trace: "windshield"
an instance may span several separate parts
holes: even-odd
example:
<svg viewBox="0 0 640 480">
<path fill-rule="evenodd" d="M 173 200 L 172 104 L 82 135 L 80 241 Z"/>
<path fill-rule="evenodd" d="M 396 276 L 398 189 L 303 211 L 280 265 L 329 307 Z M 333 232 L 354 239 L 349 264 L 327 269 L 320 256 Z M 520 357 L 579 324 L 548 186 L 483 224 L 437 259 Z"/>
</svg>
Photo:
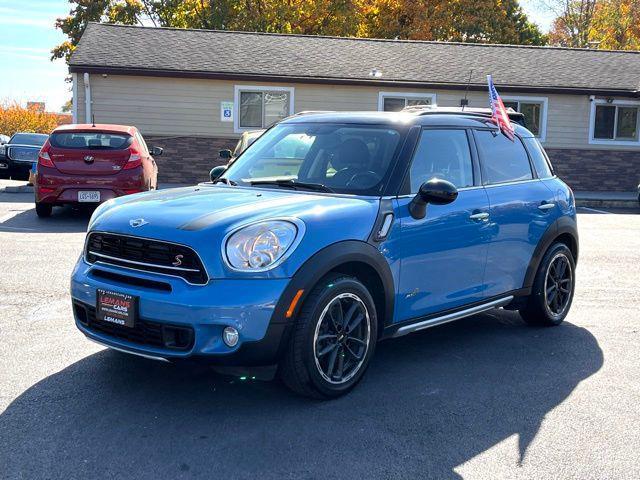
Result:
<svg viewBox="0 0 640 480">
<path fill-rule="evenodd" d="M 43 146 L 49 136 L 45 134 L 25 133 L 15 133 L 12 137 L 9 143 L 14 144 L 26 145 Z"/>
<path fill-rule="evenodd" d="M 400 143 L 401 131 L 384 126 L 344 124 L 293 123 L 277 125 L 256 140 L 228 169 L 221 178 L 240 185 L 263 185 L 273 187 L 309 186 L 327 186 L 327 191 L 363 195 L 376 195 L 381 193 L 389 174 Z"/>
</svg>

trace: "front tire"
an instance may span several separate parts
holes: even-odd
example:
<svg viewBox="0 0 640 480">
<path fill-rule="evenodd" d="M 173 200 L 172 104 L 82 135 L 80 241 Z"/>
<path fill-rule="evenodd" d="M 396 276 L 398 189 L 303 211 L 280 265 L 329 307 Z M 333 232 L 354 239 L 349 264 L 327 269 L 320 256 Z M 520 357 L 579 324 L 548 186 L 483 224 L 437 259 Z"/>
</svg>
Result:
<svg viewBox="0 0 640 480">
<path fill-rule="evenodd" d="M 35 205 L 36 213 L 39 218 L 45 218 L 49 217 L 52 213 L 52 208 L 54 207 L 50 204 L 37 202 Z"/>
<path fill-rule="evenodd" d="M 564 243 L 554 243 L 548 250 L 538 268 L 534 282 L 532 292 L 525 307 L 519 313 L 527 324 L 542 326 L 556 326 L 562 323 L 570 309 L 575 289 L 575 261 L 569 248 Z"/>
<path fill-rule="evenodd" d="M 366 287 L 357 278 L 341 275 L 329 275 L 318 283 L 306 300 L 296 320 L 288 347 L 280 364 L 279 374 L 285 385 L 298 394 L 321 399 L 336 398 L 349 392 L 362 378 L 374 352 L 377 339 L 377 319 L 374 301 Z"/>
</svg>

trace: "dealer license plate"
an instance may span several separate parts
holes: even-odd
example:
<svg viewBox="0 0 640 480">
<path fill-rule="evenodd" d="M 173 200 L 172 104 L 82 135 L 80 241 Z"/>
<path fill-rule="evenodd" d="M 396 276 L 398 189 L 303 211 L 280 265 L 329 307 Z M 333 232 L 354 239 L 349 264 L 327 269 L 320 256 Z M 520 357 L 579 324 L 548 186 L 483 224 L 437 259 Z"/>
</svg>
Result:
<svg viewBox="0 0 640 480">
<path fill-rule="evenodd" d="M 98 289 L 97 294 L 96 318 L 101 321 L 111 323 L 122 326 L 133 328 L 135 325 L 137 314 L 138 297 L 122 293 Z"/>
<path fill-rule="evenodd" d="M 100 191 L 79 191 L 78 194 L 78 202 L 100 202 Z"/>
</svg>

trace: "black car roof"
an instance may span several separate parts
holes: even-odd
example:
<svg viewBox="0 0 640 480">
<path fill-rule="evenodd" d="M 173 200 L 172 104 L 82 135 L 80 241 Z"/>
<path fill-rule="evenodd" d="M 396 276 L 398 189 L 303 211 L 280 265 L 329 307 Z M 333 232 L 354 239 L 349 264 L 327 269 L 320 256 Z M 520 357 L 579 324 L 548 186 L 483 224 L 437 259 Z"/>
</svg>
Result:
<svg viewBox="0 0 640 480">
<path fill-rule="evenodd" d="M 365 111 L 359 112 L 302 112 L 285 119 L 280 123 L 332 123 L 374 125 L 386 125 L 396 127 L 419 125 L 417 126 L 486 127 L 494 126 L 488 115 L 477 112 L 456 111 L 452 109 L 439 110 L 427 110 L 392 112 Z M 534 137 L 532 133 L 524 127 L 513 122 L 517 134 L 522 137 Z"/>
</svg>

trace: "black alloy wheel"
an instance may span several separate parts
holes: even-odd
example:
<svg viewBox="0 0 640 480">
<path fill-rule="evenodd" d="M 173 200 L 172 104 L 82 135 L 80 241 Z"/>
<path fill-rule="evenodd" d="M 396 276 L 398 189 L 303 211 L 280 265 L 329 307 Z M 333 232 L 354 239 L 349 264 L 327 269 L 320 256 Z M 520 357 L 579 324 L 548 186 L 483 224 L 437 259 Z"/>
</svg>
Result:
<svg viewBox="0 0 640 480">
<path fill-rule="evenodd" d="M 314 340 L 314 355 L 316 367 L 323 378 L 328 382 L 335 384 L 339 384 L 349 381 L 358 371 L 362 367 L 369 345 L 371 325 L 369 313 L 363 301 L 356 295 L 352 293 L 340 293 L 323 310 L 316 326 Z"/>
<path fill-rule="evenodd" d="M 551 245 L 545 254 L 538 268 L 533 284 L 531 293 L 524 307 L 520 309 L 520 314 L 527 323 L 533 325 L 555 326 L 560 324 L 567 315 L 570 309 L 575 289 L 575 261 L 571 250 L 563 243 L 558 242 Z"/>
<path fill-rule="evenodd" d="M 568 306 L 573 292 L 573 272 L 568 258 L 565 252 L 558 252 L 549 263 L 546 274 L 544 287 L 545 303 L 550 315 L 556 317 L 560 317 L 564 313 Z"/>
<path fill-rule="evenodd" d="M 336 398 L 349 392 L 362 378 L 374 353 L 378 334 L 376 307 L 371 294 L 363 283 L 357 278 L 338 273 L 331 273 L 319 281 L 303 301 L 302 307 L 296 317 L 286 350 L 279 364 L 279 375 L 287 387 L 302 395 L 322 399 Z"/>
</svg>

